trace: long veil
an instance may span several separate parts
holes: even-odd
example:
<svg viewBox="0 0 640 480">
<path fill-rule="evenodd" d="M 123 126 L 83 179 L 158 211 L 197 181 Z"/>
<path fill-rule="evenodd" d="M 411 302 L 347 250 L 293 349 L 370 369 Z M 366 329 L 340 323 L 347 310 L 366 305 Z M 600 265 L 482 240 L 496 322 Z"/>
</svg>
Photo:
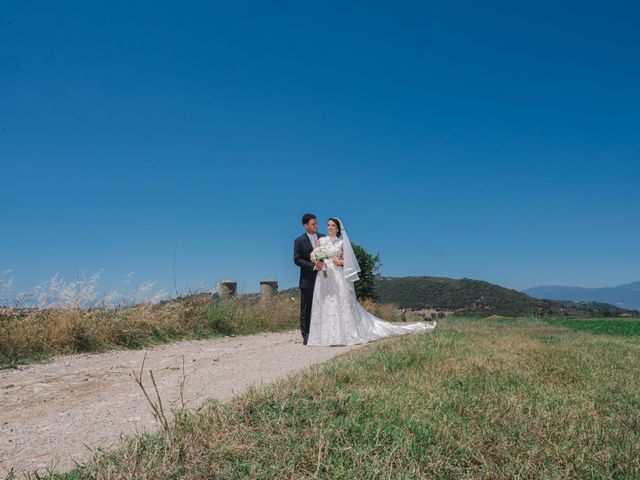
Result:
<svg viewBox="0 0 640 480">
<path fill-rule="evenodd" d="M 348 289 L 355 290 L 354 283 L 359 280 L 360 268 L 346 229 L 342 220 L 338 218 L 336 218 L 340 224 L 340 229 L 341 233 L 340 237 L 343 242 L 343 255 L 344 263 L 343 270 L 345 278 L 347 282 Z"/>
</svg>

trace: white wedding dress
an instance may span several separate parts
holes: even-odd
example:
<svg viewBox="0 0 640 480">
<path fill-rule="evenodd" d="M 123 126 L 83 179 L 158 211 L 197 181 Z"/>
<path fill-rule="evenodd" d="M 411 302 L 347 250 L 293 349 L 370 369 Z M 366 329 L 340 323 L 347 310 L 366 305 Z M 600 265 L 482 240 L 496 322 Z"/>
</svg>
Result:
<svg viewBox="0 0 640 480">
<path fill-rule="evenodd" d="M 345 240 L 335 237 L 326 236 L 319 239 L 320 244 L 329 254 L 329 259 L 325 262 L 327 277 L 321 271 L 317 274 L 313 297 L 308 345 L 315 346 L 348 345 L 364 343 L 385 337 L 410 333 L 433 331 L 436 327 L 436 323 L 429 323 L 423 322 L 406 325 L 395 325 L 378 318 L 367 311 L 357 302 L 353 286 L 353 282 L 345 278 L 343 267 L 335 265 L 331 259 L 335 256 L 343 257 Z"/>
</svg>

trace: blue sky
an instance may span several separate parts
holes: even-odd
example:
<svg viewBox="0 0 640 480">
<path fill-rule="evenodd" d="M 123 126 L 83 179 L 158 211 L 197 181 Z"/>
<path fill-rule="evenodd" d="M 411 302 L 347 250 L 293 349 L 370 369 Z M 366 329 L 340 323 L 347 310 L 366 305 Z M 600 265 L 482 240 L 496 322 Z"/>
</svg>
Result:
<svg viewBox="0 0 640 480">
<path fill-rule="evenodd" d="M 640 280 L 640 134 L 639 8 L 631 2 L 189 2 L 29 2 L 4 0 L 0 9 L 0 173 L 3 195 L 0 272 L 12 268 L 13 291 L 27 290 L 59 273 L 67 280 L 104 269 L 101 285 L 108 290 L 133 270 L 138 281 L 156 280 L 158 288 L 173 289 L 173 262 L 179 292 L 232 277 L 243 291 L 257 290 L 259 280 L 275 277 L 282 288 L 296 285 L 298 272 L 292 261 L 292 240 L 301 232 L 300 215 L 315 212 L 323 224 L 329 215 L 342 217 L 354 241 L 381 255 L 385 276 L 424 275 L 477 278 L 519 289 L 541 284 L 604 286 Z"/>
</svg>

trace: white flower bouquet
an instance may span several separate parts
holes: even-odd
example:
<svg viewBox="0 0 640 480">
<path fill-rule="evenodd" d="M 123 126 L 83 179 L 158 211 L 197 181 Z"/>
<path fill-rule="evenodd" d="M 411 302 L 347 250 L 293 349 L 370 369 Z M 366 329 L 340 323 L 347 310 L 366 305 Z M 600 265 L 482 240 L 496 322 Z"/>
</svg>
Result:
<svg viewBox="0 0 640 480">
<path fill-rule="evenodd" d="M 310 257 L 313 262 L 325 262 L 329 257 L 329 253 L 324 247 L 320 246 L 314 249 L 311 253 Z M 324 277 L 327 277 L 326 268 L 326 264 L 322 270 Z"/>
</svg>

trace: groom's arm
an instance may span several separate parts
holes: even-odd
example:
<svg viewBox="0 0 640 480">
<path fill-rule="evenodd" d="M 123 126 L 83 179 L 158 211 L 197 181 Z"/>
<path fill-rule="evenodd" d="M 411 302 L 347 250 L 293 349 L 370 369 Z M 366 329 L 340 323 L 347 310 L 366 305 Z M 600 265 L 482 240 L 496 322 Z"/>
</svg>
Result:
<svg viewBox="0 0 640 480">
<path fill-rule="evenodd" d="M 300 241 L 295 240 L 294 243 L 294 263 L 303 269 L 310 271 L 314 271 L 316 265 L 309 259 L 304 258 L 303 253 L 303 249 Z"/>
</svg>

